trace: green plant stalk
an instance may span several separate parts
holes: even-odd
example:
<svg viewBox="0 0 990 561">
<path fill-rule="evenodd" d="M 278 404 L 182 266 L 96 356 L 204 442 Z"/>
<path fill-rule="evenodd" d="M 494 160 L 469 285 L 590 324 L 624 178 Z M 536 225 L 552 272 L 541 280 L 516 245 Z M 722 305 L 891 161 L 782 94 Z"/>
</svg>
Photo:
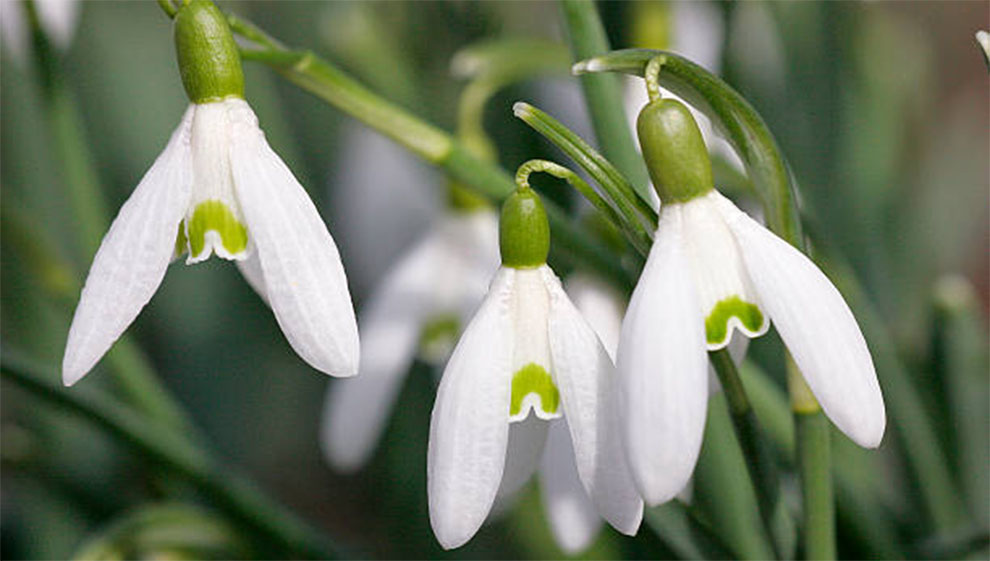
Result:
<svg viewBox="0 0 990 561">
<path fill-rule="evenodd" d="M 691 507 L 675 499 L 657 507 L 646 508 L 644 512 L 644 520 L 650 526 L 669 549 L 683 559 L 732 559 L 733 555 L 712 530 L 709 525 L 698 519 Z"/>
<path fill-rule="evenodd" d="M 243 59 L 265 63 L 279 71 L 286 79 L 392 139 L 424 160 L 444 170 L 453 178 L 496 201 L 501 201 L 516 188 L 510 175 L 498 166 L 485 162 L 473 154 L 461 143 L 445 132 L 423 121 L 368 90 L 330 64 L 311 53 L 280 50 L 242 50 Z M 546 203 L 548 218 L 555 233 L 555 246 L 565 249 L 604 274 L 619 286 L 628 289 L 632 284 L 632 276 L 614 260 L 605 246 L 571 223 L 564 212 L 558 207 Z"/>
<path fill-rule="evenodd" d="M 832 483 L 830 468 L 830 424 L 821 411 L 809 413 L 795 413 L 798 457 L 799 468 L 802 476 L 802 496 L 804 507 L 804 558 L 812 560 L 831 560 L 836 558 L 835 531 L 835 518 Z"/>
<path fill-rule="evenodd" d="M 990 463 L 987 446 L 972 446 L 971 443 L 990 442 L 990 424 L 987 417 L 990 389 L 986 376 L 988 369 L 987 332 L 982 315 L 982 307 L 974 287 L 962 277 L 946 276 L 936 284 L 935 303 L 934 348 L 936 352 L 933 368 L 939 367 L 946 388 L 944 408 L 948 411 L 949 422 L 955 429 L 955 438 L 949 440 L 954 444 L 953 448 L 960 487 L 968 501 L 970 513 L 975 514 L 976 523 L 985 527 L 987 523 L 986 497 L 990 496 L 986 466 Z"/>
<path fill-rule="evenodd" d="M 774 525 L 774 517 L 779 501 L 779 477 L 775 461 L 767 439 L 759 425 L 734 362 L 727 349 L 709 352 L 709 357 L 719 379 L 727 401 L 734 431 L 743 452 L 748 472 L 755 489 L 759 511 L 767 537 L 778 558 L 782 558 L 780 546 L 775 538 Z"/>
<path fill-rule="evenodd" d="M 92 157 L 85 139 L 83 122 L 75 98 L 63 78 L 58 57 L 40 25 L 34 3 L 27 2 L 28 14 L 31 25 L 36 67 L 38 71 L 58 157 L 62 163 L 68 197 L 79 232 L 79 253 L 83 261 L 89 260 L 96 251 L 109 224 L 108 214 Z M 114 379 L 130 403 L 166 425 L 189 433 L 191 426 L 181 408 L 161 385 L 148 361 L 128 337 L 123 337 L 107 357 L 114 374 Z M 72 293 L 64 295 L 68 300 L 75 298 L 77 286 L 73 284 L 69 289 Z"/>
<path fill-rule="evenodd" d="M 90 421 L 154 464 L 159 464 L 184 477 L 211 499 L 233 520 L 255 532 L 274 548 L 270 553 L 317 559 L 339 558 L 340 552 L 317 532 L 286 509 L 271 500 L 245 479 L 218 464 L 208 453 L 172 431 L 164 430 L 105 396 L 79 389 L 67 390 L 50 382 L 53 373 L 11 356 L 11 350 L 5 349 L 2 359 L 2 376 L 37 397 Z"/>
<path fill-rule="evenodd" d="M 897 537 L 893 529 L 890 516 L 879 498 L 879 490 L 872 489 L 867 493 L 853 483 L 855 476 L 849 471 L 858 469 L 855 464 L 837 462 L 834 466 L 834 476 L 836 497 L 837 523 L 846 520 L 845 527 L 852 532 L 851 536 L 867 558 L 889 559 L 901 555 Z M 797 464 L 793 416 L 786 393 L 780 388 L 752 361 L 745 361 L 740 367 L 740 374 L 754 410 L 765 428 L 768 436 L 786 465 Z"/>
<path fill-rule="evenodd" d="M 884 320 L 856 279 L 848 264 L 838 259 L 830 259 L 828 268 L 835 273 L 834 278 L 837 286 L 848 301 L 866 336 L 879 373 L 886 401 L 890 404 L 889 413 L 895 430 L 894 435 L 902 444 L 924 505 L 933 527 L 941 531 L 956 529 L 964 519 L 965 507 L 954 481 L 948 460 L 938 444 L 939 438 L 908 370 L 898 355 L 896 346 Z"/>
<path fill-rule="evenodd" d="M 581 77 L 581 83 L 599 146 L 607 158 L 629 179 L 642 200 L 649 200 L 648 186 L 649 182 L 645 165 L 636 148 L 625 113 L 620 84 L 616 77 L 604 75 L 586 75 Z M 561 0 L 561 5 L 575 61 L 605 54 L 610 48 L 605 31 L 594 3 L 590 0 Z"/>
</svg>

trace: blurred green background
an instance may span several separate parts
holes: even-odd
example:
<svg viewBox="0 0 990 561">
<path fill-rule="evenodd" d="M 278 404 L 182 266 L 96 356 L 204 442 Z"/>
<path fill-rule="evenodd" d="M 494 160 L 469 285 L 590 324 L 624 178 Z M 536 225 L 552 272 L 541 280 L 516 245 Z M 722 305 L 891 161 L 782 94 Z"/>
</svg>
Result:
<svg viewBox="0 0 990 561">
<path fill-rule="evenodd" d="M 890 340 L 868 339 L 875 358 L 887 349 L 909 385 L 890 389 L 888 361 L 876 360 L 889 411 L 906 391 L 914 407 L 899 408 L 879 452 L 861 451 L 836 432 L 833 448 L 847 483 L 838 486 L 839 554 L 846 557 L 987 557 L 988 493 L 988 385 L 986 321 L 990 275 L 990 79 L 973 33 L 990 27 L 990 4 L 983 2 L 849 2 L 717 3 L 709 6 L 723 32 L 709 37 L 683 37 L 699 31 L 677 26 L 676 5 L 615 1 L 599 5 L 613 47 L 667 46 L 693 38 L 713 42 L 721 74 L 762 113 L 794 169 L 811 229 L 832 275 L 848 298 L 847 271 L 854 271 Z M 559 558 L 532 483 L 515 506 L 485 526 L 465 548 L 443 553 L 429 528 L 425 488 L 426 444 L 435 378 L 430 365 L 415 365 L 373 462 L 356 476 L 338 476 L 323 463 L 316 437 L 327 377 L 307 367 L 288 346 L 270 312 L 230 264 L 214 258 L 194 268 L 175 262 L 155 296 L 128 331 L 227 464 L 240 468 L 283 503 L 365 558 Z M 84 231 L 69 184 L 86 181 L 87 168 L 103 196 L 91 211 L 107 224 L 162 148 L 187 104 L 176 67 L 170 22 L 153 2 L 83 2 L 75 35 L 58 72 L 79 113 L 82 144 L 66 149 L 65 100 L 49 103 L 31 57 L 19 61 L 5 46 L 0 71 L 0 182 L 2 186 L 1 329 L 3 352 L 15 350 L 48 367 L 55 382 L 79 287 L 95 251 L 93 234 Z M 308 48 L 337 64 L 383 96 L 447 130 L 455 129 L 457 98 L 465 83 L 450 74 L 451 57 L 477 40 L 524 36 L 567 42 L 558 4 L 551 2 L 257 2 L 220 2 L 221 8 L 243 15 L 290 45 Z M 55 410 L 5 381 L 2 396 L 1 556 L 5 558 L 66 558 L 135 508 L 167 499 L 202 505 L 211 516 L 211 504 L 77 418 Z M 385 146 L 371 152 L 355 149 L 361 126 L 258 64 L 246 63 L 247 95 L 272 145 L 310 192 L 340 246 L 357 308 L 389 263 L 429 221 L 425 200 L 442 196 L 443 176 Z M 558 74 L 507 88 L 492 98 L 484 117 L 506 170 L 534 157 L 563 158 L 511 115 L 512 101 L 531 100 L 592 140 L 576 80 Z M 727 542 L 738 542 L 757 521 L 755 507 L 721 407 L 713 407 L 693 502 Z M 634 540 L 604 529 L 587 558 L 668 558 L 679 554 L 646 523 Z M 755 343 L 751 357 L 783 391 L 778 345 L 770 337 Z M 105 360 L 78 385 L 117 392 Z M 385 194 L 374 213 L 356 214 L 354 199 L 366 188 Z M 946 468 L 939 484 L 925 479 L 931 464 Z M 785 415 L 773 426 L 787 434 L 789 418 Z M 792 481 L 785 500 L 799 499 Z M 576 208 L 556 187 L 552 195 Z M 857 520 L 878 517 L 866 530 Z M 904 426 L 920 423 L 929 433 Z"/>
</svg>

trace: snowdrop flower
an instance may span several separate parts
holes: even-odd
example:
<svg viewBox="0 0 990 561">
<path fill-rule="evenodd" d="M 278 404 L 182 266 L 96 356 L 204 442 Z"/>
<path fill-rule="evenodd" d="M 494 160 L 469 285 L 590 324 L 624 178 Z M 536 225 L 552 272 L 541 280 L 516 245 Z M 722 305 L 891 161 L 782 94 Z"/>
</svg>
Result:
<svg viewBox="0 0 990 561">
<path fill-rule="evenodd" d="M 321 442 L 328 461 L 340 471 L 354 471 L 366 462 L 382 432 L 405 375 L 409 370 L 418 350 L 431 354 L 433 359 L 444 360 L 450 349 L 436 349 L 445 345 L 436 339 L 451 340 L 458 332 L 458 326 L 465 325 L 486 293 L 488 282 L 498 266 L 497 216 L 486 204 L 482 207 L 449 211 L 436 222 L 424 238 L 414 245 L 394 267 L 386 272 L 380 284 L 370 295 L 359 316 L 362 336 L 360 377 L 331 384 L 327 394 L 321 430 Z M 432 333 L 445 328 L 451 333 Z"/>
<path fill-rule="evenodd" d="M 158 287 L 171 260 L 188 250 L 187 264 L 202 262 L 213 254 L 236 262 L 248 281 L 269 303 L 282 330 L 297 353 L 314 368 L 333 375 L 348 376 L 357 373 L 358 333 L 343 267 L 334 242 L 307 193 L 267 143 L 254 114 L 243 98 L 243 78 L 237 49 L 224 17 L 210 1 L 194 0 L 181 8 L 175 20 L 176 49 L 184 86 L 192 102 L 167 145 L 118 214 L 96 255 L 74 316 L 63 361 L 63 382 L 72 386 L 92 368 L 139 313 Z"/>
<path fill-rule="evenodd" d="M 566 418 L 580 481 L 600 514 L 621 532 L 634 535 L 642 518 L 642 502 L 632 482 L 621 447 L 613 391 L 613 366 L 603 345 L 564 292 L 556 275 L 546 264 L 550 231 L 539 197 L 524 183 L 504 204 L 500 220 L 500 246 L 502 265 L 493 279 L 488 293 L 457 345 L 443 374 L 432 415 L 428 456 L 428 488 L 431 524 L 438 541 L 447 549 L 463 546 L 477 531 L 489 513 L 501 487 L 518 487 L 535 469 L 550 420 Z"/>
<path fill-rule="evenodd" d="M 72 41 L 79 18 L 80 4 L 79 0 L 33 0 L 39 24 L 45 35 L 59 50 L 66 51 Z M 22 0 L 5 0 L 0 3 L 0 36 L 6 49 L 17 63 L 23 65 L 31 47 L 31 34 L 27 11 L 27 2 Z"/>
<path fill-rule="evenodd" d="M 700 450 L 708 397 L 707 351 L 726 347 L 734 330 L 751 338 L 765 334 L 772 321 L 812 391 L 837 427 L 863 447 L 878 447 L 885 428 L 885 408 L 869 351 L 855 319 L 839 292 L 811 260 L 738 209 L 714 189 L 707 150 L 688 108 L 672 99 L 656 99 L 641 110 L 637 129 L 651 177 L 663 204 L 652 249 L 623 321 L 617 360 L 621 388 L 624 440 L 634 478 L 648 505 L 671 499 L 688 481 Z"/>
</svg>

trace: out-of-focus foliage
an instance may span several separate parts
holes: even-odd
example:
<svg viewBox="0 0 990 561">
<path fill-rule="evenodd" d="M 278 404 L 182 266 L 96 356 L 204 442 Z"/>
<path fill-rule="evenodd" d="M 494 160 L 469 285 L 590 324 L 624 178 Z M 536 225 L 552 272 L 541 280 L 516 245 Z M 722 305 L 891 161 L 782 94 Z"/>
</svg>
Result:
<svg viewBox="0 0 990 561">
<path fill-rule="evenodd" d="M 840 554 L 846 558 L 987 556 L 988 363 L 986 326 L 990 283 L 990 78 L 972 33 L 990 26 L 987 3 L 738 2 L 711 6 L 723 23 L 721 72 L 763 115 L 794 169 L 811 235 L 834 277 L 853 271 L 893 340 L 869 342 L 876 359 L 881 345 L 891 345 L 921 403 L 917 413 L 935 428 L 929 461 L 947 465 L 949 478 L 936 506 L 909 450 L 917 446 L 894 425 L 878 452 L 860 450 L 837 433 L 834 439 Z M 215 259 L 191 268 L 178 262 L 129 332 L 223 459 L 242 468 L 286 505 L 364 556 L 400 558 L 559 558 L 533 485 L 461 550 L 444 553 L 429 530 L 425 486 L 426 445 L 436 374 L 427 364 L 415 364 L 372 464 L 354 476 L 335 475 L 321 460 L 317 438 L 324 388 L 333 381 L 306 366 L 287 345 L 271 314 L 229 263 Z M 78 180 L 58 144 L 59 130 L 30 59 L 18 62 L 5 47 L 0 75 L 0 180 L 2 203 L 0 338 L 4 349 L 16 349 L 57 370 L 79 288 L 95 250 L 81 236 L 65 184 Z M 464 84 L 449 72 L 453 53 L 472 43 L 510 35 L 564 41 L 559 7 L 553 2 L 430 2 L 221 2 L 221 8 L 245 15 L 275 36 L 332 60 L 384 96 L 445 129 L 455 130 L 457 99 Z M 2 556 L 6 558 L 67 558 L 131 511 L 162 499 L 202 499 L 158 467 L 141 461 L 78 419 L 51 410 L 5 382 L 2 397 Z M 170 22 L 154 3 L 87 2 L 61 71 L 80 113 L 85 144 L 102 196 L 103 220 L 110 220 L 164 145 L 187 104 L 176 67 Z M 348 217 L 345 179 L 370 176 L 383 162 L 351 151 L 356 124 L 260 65 L 246 64 L 246 93 L 272 145 L 311 193 L 341 248 L 344 262 L 361 261 L 361 273 L 350 278 L 357 307 L 388 263 L 429 222 L 427 212 L 387 230 L 392 238 L 376 241 L 373 228 L 396 208 L 423 211 L 417 197 L 442 196 L 443 178 L 429 173 L 367 188 L 395 195 L 381 199 L 379 216 Z M 760 530 L 754 497 L 721 405 L 713 405 L 692 502 L 723 538 L 751 557 L 768 555 L 749 535 Z M 506 169 L 534 157 L 561 158 L 510 113 L 513 100 L 533 100 L 591 139 L 576 80 L 558 74 L 505 89 L 490 101 L 484 120 Z M 786 466 L 792 461 L 779 345 L 774 336 L 754 342 L 749 359 L 776 383 L 753 401 Z M 592 558 L 660 558 L 680 554 L 645 522 L 636 539 L 605 530 L 585 556 Z M 613 48 L 643 46 L 642 4 L 631 2 L 600 5 Z M 80 384 L 115 391 L 105 360 Z M 676 18 L 653 18 L 661 42 L 677 36 Z M 340 223 L 360 221 L 361 236 L 347 236 Z M 785 504 L 796 506 L 798 490 L 785 485 Z M 549 195 L 569 205 L 569 197 L 553 186 Z M 380 250 L 386 259 L 364 259 L 363 254 Z M 867 528 L 857 522 L 863 515 L 877 519 Z M 885 363 L 878 361 L 878 375 L 885 386 Z"/>
</svg>

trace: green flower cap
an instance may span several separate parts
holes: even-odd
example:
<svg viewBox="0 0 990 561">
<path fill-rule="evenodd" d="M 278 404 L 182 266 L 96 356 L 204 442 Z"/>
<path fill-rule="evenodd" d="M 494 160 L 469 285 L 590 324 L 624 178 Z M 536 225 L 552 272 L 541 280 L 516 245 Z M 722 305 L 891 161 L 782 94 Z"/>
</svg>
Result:
<svg viewBox="0 0 990 561">
<path fill-rule="evenodd" d="M 174 36 L 179 67 L 184 87 L 189 98 L 193 103 L 202 104 L 221 100 L 230 97 L 244 98 L 244 81 L 238 49 L 225 17 L 210 0 L 191 0 L 184 3 L 175 18 Z"/>
<path fill-rule="evenodd" d="M 503 266 L 521 269 L 538 267 L 545 264 L 549 251 L 550 237 L 548 221 L 544 207 L 539 197 L 530 187 L 520 187 L 504 202 L 499 223 L 499 236 L 500 250 Z"/>
<path fill-rule="evenodd" d="M 655 189 L 664 204 L 686 202 L 708 193 L 713 187 L 712 171 L 707 149 L 700 131 L 689 109 L 679 101 L 672 99 L 657 99 L 647 104 L 640 113 L 637 122 L 637 130 L 643 154 Z"/>
</svg>

